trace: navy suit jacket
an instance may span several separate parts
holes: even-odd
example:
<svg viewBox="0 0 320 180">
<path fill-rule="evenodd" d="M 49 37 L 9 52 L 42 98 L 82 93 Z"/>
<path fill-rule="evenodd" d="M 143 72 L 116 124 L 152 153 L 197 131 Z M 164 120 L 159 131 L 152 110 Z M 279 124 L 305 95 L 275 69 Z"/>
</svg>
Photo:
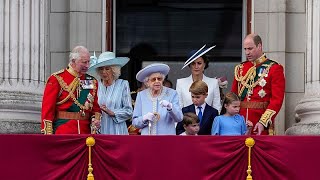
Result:
<svg viewBox="0 0 320 180">
<path fill-rule="evenodd" d="M 219 114 L 218 110 L 217 110 L 206 103 L 206 105 L 203 114 L 202 121 L 200 125 L 200 129 L 198 133 L 198 135 L 211 135 L 211 131 L 214 118 L 219 115 Z M 195 106 L 193 104 L 182 108 L 182 111 L 183 113 L 192 112 L 196 114 L 195 110 Z M 185 132 L 182 121 L 177 124 L 176 130 L 176 134 L 178 135 L 184 132 Z"/>
</svg>

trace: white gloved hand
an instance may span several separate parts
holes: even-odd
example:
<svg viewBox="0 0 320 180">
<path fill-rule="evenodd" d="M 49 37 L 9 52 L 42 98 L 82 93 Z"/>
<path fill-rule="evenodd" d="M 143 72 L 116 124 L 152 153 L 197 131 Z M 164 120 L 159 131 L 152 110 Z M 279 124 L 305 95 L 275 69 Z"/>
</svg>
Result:
<svg viewBox="0 0 320 180">
<path fill-rule="evenodd" d="M 163 107 L 165 107 L 169 110 L 173 109 L 172 108 L 172 103 L 171 103 L 166 100 L 162 100 L 162 102 L 161 100 L 159 104 Z"/>
<path fill-rule="evenodd" d="M 155 115 L 153 113 L 149 112 L 143 116 L 143 122 L 146 123 L 148 121 L 154 121 L 155 117 Z"/>
</svg>

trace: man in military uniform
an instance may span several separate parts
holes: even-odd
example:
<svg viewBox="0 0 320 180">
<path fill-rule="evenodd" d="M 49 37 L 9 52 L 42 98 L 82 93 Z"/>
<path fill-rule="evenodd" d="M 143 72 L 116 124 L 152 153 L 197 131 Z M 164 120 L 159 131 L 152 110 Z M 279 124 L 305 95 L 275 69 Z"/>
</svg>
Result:
<svg viewBox="0 0 320 180">
<path fill-rule="evenodd" d="M 267 58 L 262 49 L 262 41 L 259 35 L 251 34 L 244 39 L 244 48 L 247 60 L 235 67 L 235 74 L 232 86 L 232 92 L 238 94 L 241 100 L 240 114 L 244 116 L 248 120 L 252 121 L 254 126 L 253 130 L 257 135 L 264 134 L 273 134 L 273 127 L 274 119 L 282 106 L 285 90 L 285 80 L 283 67 L 277 62 Z"/>
<path fill-rule="evenodd" d="M 67 68 L 54 73 L 48 78 L 44 92 L 42 105 L 41 126 L 41 132 L 44 134 L 89 134 L 97 130 L 100 126 L 101 111 L 97 101 L 97 89 L 98 84 L 96 79 L 86 73 L 90 65 L 90 55 L 88 50 L 82 46 L 77 46 L 71 51 L 69 58 L 69 64 Z"/>
</svg>

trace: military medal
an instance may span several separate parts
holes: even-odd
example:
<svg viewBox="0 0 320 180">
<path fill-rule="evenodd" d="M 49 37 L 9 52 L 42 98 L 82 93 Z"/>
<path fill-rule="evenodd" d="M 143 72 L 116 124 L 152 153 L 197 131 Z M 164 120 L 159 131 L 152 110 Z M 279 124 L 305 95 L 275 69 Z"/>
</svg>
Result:
<svg viewBox="0 0 320 180">
<path fill-rule="evenodd" d="M 260 68 L 259 71 L 258 76 L 261 77 L 262 75 L 262 68 Z"/>
<path fill-rule="evenodd" d="M 80 80 L 81 88 L 84 89 L 93 89 L 94 87 L 94 85 L 93 80 Z"/>
<path fill-rule="evenodd" d="M 258 94 L 261 98 L 265 97 L 266 93 L 262 88 L 258 93 Z"/>
<path fill-rule="evenodd" d="M 94 101 L 94 98 L 90 92 L 87 96 L 88 101 L 91 103 Z"/>
<path fill-rule="evenodd" d="M 266 84 L 267 83 L 265 79 L 264 78 L 259 81 L 259 85 L 262 87 L 264 87 Z"/>
<path fill-rule="evenodd" d="M 91 109 L 93 106 L 93 104 L 87 101 L 86 101 L 84 105 L 86 108 L 87 109 Z"/>
<path fill-rule="evenodd" d="M 258 94 L 261 98 L 265 97 L 266 93 L 263 88 L 266 84 L 267 82 L 264 78 L 260 80 L 259 83 L 259 84 L 262 88 L 258 93 Z"/>
</svg>

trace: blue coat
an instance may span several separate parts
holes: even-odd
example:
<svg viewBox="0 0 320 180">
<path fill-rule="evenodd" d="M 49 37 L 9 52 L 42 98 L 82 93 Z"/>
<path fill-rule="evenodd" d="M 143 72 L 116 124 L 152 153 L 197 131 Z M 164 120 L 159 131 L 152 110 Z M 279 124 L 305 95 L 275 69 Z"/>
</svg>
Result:
<svg viewBox="0 0 320 180">
<path fill-rule="evenodd" d="M 128 133 L 126 124 L 126 120 L 130 119 L 132 115 L 133 110 L 131 100 L 129 84 L 127 80 L 117 79 L 113 84 L 107 87 L 100 81 L 98 87 L 98 102 L 100 106 L 105 105 L 116 114 L 113 118 L 104 112 L 102 112 L 101 123 L 101 134 L 123 135 L 127 135 Z"/>
<path fill-rule="evenodd" d="M 147 125 L 143 123 L 143 116 L 149 112 L 154 112 L 154 110 L 160 114 L 160 120 L 153 125 L 152 134 L 159 135 L 176 135 L 175 128 L 175 122 L 181 122 L 183 117 L 182 112 L 179 106 L 179 101 L 177 92 L 171 88 L 163 87 L 162 93 L 156 98 L 151 98 L 150 90 L 148 89 L 139 92 L 137 96 L 134 108 L 132 124 L 136 127 L 142 129 L 141 134 L 144 135 L 149 135 L 149 129 Z M 173 107 L 171 111 L 168 111 L 165 107 L 161 107 L 159 103 L 162 100 L 166 100 L 172 103 Z"/>
</svg>

